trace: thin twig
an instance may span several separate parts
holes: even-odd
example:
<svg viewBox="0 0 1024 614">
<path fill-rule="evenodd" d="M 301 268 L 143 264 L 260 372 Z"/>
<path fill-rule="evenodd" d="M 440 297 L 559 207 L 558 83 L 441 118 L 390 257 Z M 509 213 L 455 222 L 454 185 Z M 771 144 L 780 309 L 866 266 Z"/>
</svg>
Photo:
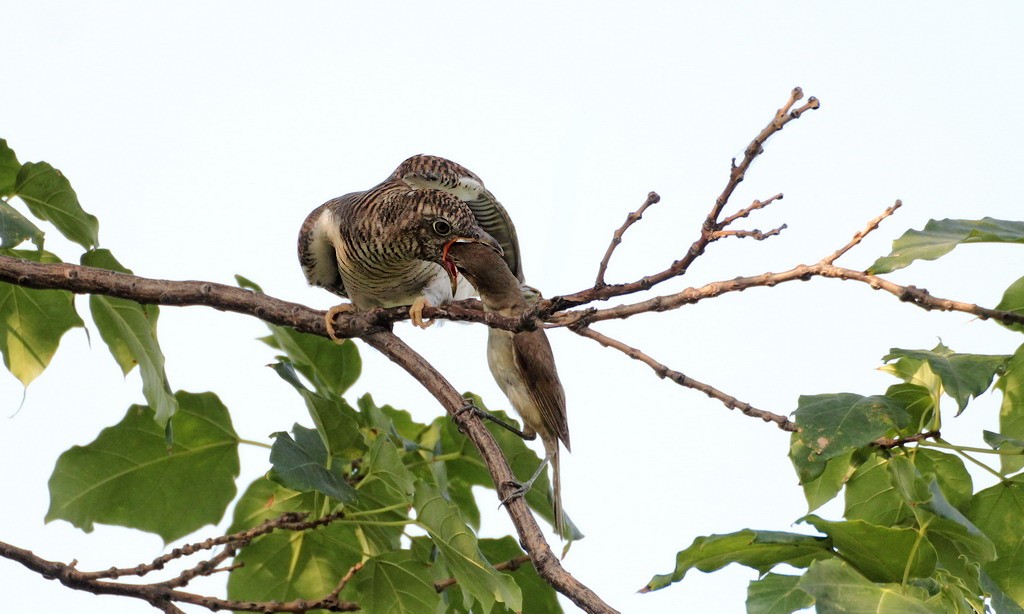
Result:
<svg viewBox="0 0 1024 614">
<path fill-rule="evenodd" d="M 754 211 L 766 207 L 775 201 L 783 199 L 783 194 L 779 193 L 763 201 L 759 200 L 755 200 L 751 205 L 737 212 L 721 221 L 720 227 L 725 228 L 738 219 L 744 218 L 748 216 Z"/>
<path fill-rule="evenodd" d="M 797 109 L 790 110 L 796 101 L 802 99 L 803 93 L 800 88 L 793 88 L 789 99 L 768 124 L 748 145 L 739 164 L 733 160 L 726 186 L 716 200 L 703 224 L 700 235 L 691 245 L 686 254 L 661 272 L 646 276 L 634 282 L 622 284 L 609 284 L 553 298 L 541 315 L 546 316 L 554 312 L 596 301 L 603 301 L 615 297 L 648 290 L 654 286 L 668 280 L 685 274 L 691 264 L 702 254 L 709 243 L 713 241 L 713 232 L 723 229 L 723 222 L 719 222 L 720 215 L 736 188 L 743 180 L 751 164 L 763 151 L 763 145 L 770 137 L 807 110 L 820 107 L 817 98 L 811 97 L 805 105 Z"/>
<path fill-rule="evenodd" d="M 789 227 L 785 224 L 782 225 L 769 231 L 765 232 L 758 230 L 723 230 L 712 232 L 712 240 L 716 240 L 727 237 L 746 238 L 752 238 L 758 241 L 764 240 L 770 237 L 779 235 L 783 230 Z"/>
<path fill-rule="evenodd" d="M 780 429 L 792 432 L 798 430 L 797 425 L 784 416 L 756 408 L 709 385 L 693 379 L 680 372 L 669 368 L 638 349 L 596 331 L 586 326 L 571 327 L 577 334 L 594 340 L 604 346 L 613 348 L 651 367 L 660 378 L 667 378 L 681 386 L 700 391 L 709 397 L 721 401 L 728 409 L 737 409 L 747 416 L 755 417 L 767 422 L 774 422 Z"/>
<path fill-rule="evenodd" d="M 835 260 L 843 255 L 858 244 L 869 234 L 878 228 L 882 220 L 892 215 L 896 210 L 902 206 L 901 200 L 897 199 L 893 205 L 889 207 L 881 214 L 869 222 L 865 228 L 854 235 L 854 237 L 844 246 L 832 254 L 821 261 L 826 264 L 833 264 Z"/>
<path fill-rule="evenodd" d="M 641 219 L 643 214 L 649 206 L 660 202 L 660 196 L 653 191 L 648 194 L 644 203 L 635 211 L 629 214 L 621 227 L 614 232 L 613 237 L 600 263 L 595 283 L 595 287 L 601 287 L 605 285 L 605 275 L 611 256 L 620 243 L 625 232 L 634 224 Z"/>
</svg>

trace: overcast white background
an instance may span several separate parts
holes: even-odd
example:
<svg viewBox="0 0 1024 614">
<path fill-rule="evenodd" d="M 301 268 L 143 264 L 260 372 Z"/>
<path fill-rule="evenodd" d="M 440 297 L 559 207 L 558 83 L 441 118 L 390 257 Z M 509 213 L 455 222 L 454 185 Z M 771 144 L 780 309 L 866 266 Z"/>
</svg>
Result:
<svg viewBox="0 0 1024 614">
<path fill-rule="evenodd" d="M 306 213 L 330 197 L 371 187 L 410 154 L 449 156 L 479 174 L 516 220 L 528 281 L 550 296 L 590 287 L 611 233 L 652 189 L 663 198 L 626 237 L 609 270 L 609 281 L 628 281 L 663 268 L 685 252 L 726 179 L 729 165 L 798 84 L 823 105 L 773 137 L 735 196 L 730 211 L 781 191 L 786 197 L 739 227 L 790 227 L 771 241 L 720 241 L 664 291 L 816 261 L 840 246 L 898 197 L 906 206 L 839 264 L 861 269 L 888 251 L 892 238 L 935 217 L 1024 219 L 1018 178 L 1024 137 L 1020 3 L 637 3 L 306 2 L 1 2 L 0 133 L 23 161 L 50 161 L 70 178 L 84 207 L 100 219 L 100 243 L 141 276 L 232 283 L 236 272 L 252 278 L 273 296 L 327 309 L 333 296 L 306 285 L 295 256 L 295 235 Z M 563 460 L 565 506 L 587 537 L 573 546 L 564 567 L 623 612 L 740 612 L 754 571 L 736 566 L 711 575 L 693 572 L 683 582 L 651 595 L 635 594 L 653 574 L 671 571 L 675 554 L 698 536 L 752 528 L 787 530 L 807 510 L 789 462 L 787 434 L 654 376 L 648 368 L 563 329 L 549 333 L 567 395 L 574 452 Z M 832 392 L 880 393 L 895 380 L 874 370 L 890 347 L 931 349 L 939 339 L 960 352 L 1011 353 L 1022 338 L 964 314 L 928 313 L 849 281 L 815 280 L 725 296 L 676 311 L 596 326 L 681 371 L 760 407 L 784 414 L 795 409 L 798 395 Z M 61 520 L 44 526 L 48 475 L 62 450 L 90 441 L 142 397 L 136 373 L 124 380 L 97 334 L 68 333 L 51 367 L 23 394 L 15 378 L 0 373 L 0 539 L 85 569 L 135 565 L 165 551 L 159 537 L 108 526 L 86 535 Z M 254 319 L 201 308 L 162 308 L 159 331 L 173 388 L 221 395 L 242 437 L 256 440 L 309 418 L 294 391 L 265 367 L 273 353 L 257 341 L 266 327 Z M 935 263 L 920 263 L 891 277 L 951 298 L 992 306 L 1024 267 L 1021 248 L 970 245 Z M 436 364 L 459 389 L 479 392 L 492 407 L 508 407 L 484 366 L 484 329 L 451 324 L 420 332 L 404 322 L 395 331 Z M 0 610 L 147 613 L 144 602 L 74 592 L 5 560 L 0 562 Z M 428 422 L 442 409 L 396 367 L 360 344 L 365 370 L 347 397 L 367 392 Z M 942 430 L 952 440 L 980 446 L 980 427 L 996 429 L 999 396 L 990 394 Z M 265 449 L 246 448 L 239 489 L 268 469 Z M 484 536 L 508 535 L 512 523 L 484 496 Z M 75 262 L 80 252 L 51 231 L 46 247 Z M 220 581 L 196 589 L 219 593 Z M 226 523 L 193 536 L 217 535 Z"/>
</svg>

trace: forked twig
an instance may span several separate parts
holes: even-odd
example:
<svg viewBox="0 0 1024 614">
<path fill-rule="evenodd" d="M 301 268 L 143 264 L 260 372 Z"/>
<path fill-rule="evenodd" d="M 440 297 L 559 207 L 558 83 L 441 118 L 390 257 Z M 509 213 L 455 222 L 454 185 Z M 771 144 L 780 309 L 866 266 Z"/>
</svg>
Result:
<svg viewBox="0 0 1024 614">
<path fill-rule="evenodd" d="M 602 287 L 606 285 L 605 280 L 605 275 L 609 262 L 614 251 L 622 241 L 623 234 L 634 224 L 641 219 L 643 214 L 649 206 L 660 202 L 660 196 L 656 193 L 652 191 L 648 195 L 644 203 L 635 211 L 629 214 L 621 227 L 616 230 L 603 258 L 600 263 L 595 283 L 595 287 Z"/>
</svg>

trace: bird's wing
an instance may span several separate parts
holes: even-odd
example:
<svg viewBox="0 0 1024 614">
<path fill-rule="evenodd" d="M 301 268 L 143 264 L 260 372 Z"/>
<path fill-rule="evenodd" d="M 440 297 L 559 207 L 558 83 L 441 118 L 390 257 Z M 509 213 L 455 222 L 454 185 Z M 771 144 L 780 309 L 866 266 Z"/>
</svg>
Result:
<svg viewBox="0 0 1024 614">
<path fill-rule="evenodd" d="M 328 201 L 310 213 L 302 225 L 298 239 L 298 256 L 305 276 L 309 284 L 322 287 L 342 297 L 348 298 L 339 269 L 334 244 L 335 240 L 341 240 L 336 236 L 340 231 L 340 220 L 337 219 L 335 211 L 353 195 L 350 194 Z"/>
<path fill-rule="evenodd" d="M 524 281 L 520 250 L 514 225 L 506 210 L 489 190 L 485 188 L 481 179 L 463 166 L 444 158 L 420 154 L 407 159 L 395 171 L 388 180 L 400 180 L 415 189 L 435 189 L 449 192 L 464 201 L 473 212 L 481 228 L 498 241 L 502 248 L 504 260 L 520 282 Z"/>
<path fill-rule="evenodd" d="M 515 362 L 527 385 L 544 422 L 548 427 L 564 444 L 567 450 L 570 450 L 564 390 L 558 377 L 551 348 L 545 333 L 541 329 L 513 334 L 512 338 Z"/>
</svg>

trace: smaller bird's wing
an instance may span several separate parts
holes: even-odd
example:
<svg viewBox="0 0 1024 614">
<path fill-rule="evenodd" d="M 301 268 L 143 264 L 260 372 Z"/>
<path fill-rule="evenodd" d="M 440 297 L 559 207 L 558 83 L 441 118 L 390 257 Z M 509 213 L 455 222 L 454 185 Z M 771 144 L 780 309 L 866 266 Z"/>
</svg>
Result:
<svg viewBox="0 0 1024 614">
<path fill-rule="evenodd" d="M 466 168 L 450 160 L 440 157 L 421 154 L 406 159 L 394 172 L 388 180 L 399 180 L 416 189 L 437 189 L 453 194 L 465 202 L 473 212 L 481 228 L 498 241 L 502 248 L 505 261 L 520 282 L 524 281 L 520 251 L 515 227 L 506 210 L 490 191 L 485 188 L 481 179 Z"/>
<path fill-rule="evenodd" d="M 547 336 L 542 330 L 520 332 L 512 336 L 515 362 L 529 388 L 530 394 L 539 410 L 543 421 L 548 427 L 564 444 L 567 450 L 571 450 L 567 420 L 564 390 L 558 377 L 553 355 Z"/>
<path fill-rule="evenodd" d="M 311 212 L 302 225 L 298 239 L 298 254 L 301 266 L 309 284 L 322 287 L 339 296 L 348 298 L 339 269 L 334 245 L 335 235 L 340 232 L 337 211 L 345 206 L 355 194 L 349 194 L 330 200 Z"/>
</svg>

